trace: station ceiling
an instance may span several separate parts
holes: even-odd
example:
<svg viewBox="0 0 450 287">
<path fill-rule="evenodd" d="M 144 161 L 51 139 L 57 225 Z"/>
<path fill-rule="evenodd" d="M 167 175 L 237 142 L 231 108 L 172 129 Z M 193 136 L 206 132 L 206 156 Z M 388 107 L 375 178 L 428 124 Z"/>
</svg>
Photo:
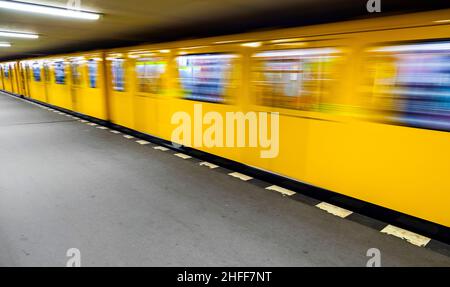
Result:
<svg viewBox="0 0 450 287">
<path fill-rule="evenodd" d="M 81 8 L 88 11 L 99 12 L 103 16 L 97 21 L 87 21 L 19 12 L 14 12 L 0 8 L 0 31 L 11 31 L 30 32 L 39 34 L 41 38 L 33 40 L 0 38 L 0 42 L 5 41 L 11 42 L 12 47 L 0 49 L 0 60 L 16 59 L 65 52 L 71 52 L 91 49 L 132 45 L 145 42 L 155 42 L 244 32 L 277 27 L 284 27 L 337 21 L 365 17 L 373 17 L 389 14 L 445 8 L 450 6 L 449 0 L 380 0 L 382 5 L 382 13 L 368 13 L 366 9 L 366 0 L 81 0 Z M 29 1 L 21 0 L 27 2 L 66 7 L 68 0 L 53 0 Z"/>
</svg>

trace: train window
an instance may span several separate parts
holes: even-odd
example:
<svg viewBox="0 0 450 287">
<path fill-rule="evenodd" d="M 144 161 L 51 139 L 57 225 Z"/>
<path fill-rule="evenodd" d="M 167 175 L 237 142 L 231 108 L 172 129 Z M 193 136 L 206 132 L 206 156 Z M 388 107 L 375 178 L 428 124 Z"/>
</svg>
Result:
<svg viewBox="0 0 450 287">
<path fill-rule="evenodd" d="M 165 71 L 167 62 L 163 58 L 159 57 L 155 57 L 153 58 L 146 58 L 138 59 L 136 63 L 137 83 L 139 92 L 152 93 L 156 94 L 161 92 L 163 87 L 162 80 L 162 75 Z"/>
<path fill-rule="evenodd" d="M 450 131 L 450 42 L 432 42 L 379 47 L 371 49 L 368 55 L 366 86 L 371 104 L 380 111 L 388 120 L 399 124 L 425 128 L 436 129 Z"/>
<path fill-rule="evenodd" d="M 125 81 L 124 76 L 125 78 L 124 64 L 124 60 L 122 59 L 113 59 L 112 62 L 112 73 L 113 89 L 116 91 L 124 91 L 125 89 L 124 84 L 125 86 Z"/>
<path fill-rule="evenodd" d="M 226 102 L 226 90 L 231 80 L 232 60 L 237 56 L 230 54 L 201 54 L 199 55 L 186 55 L 177 57 L 178 70 L 179 74 L 179 78 L 183 91 L 184 98 L 193 100 L 218 103 L 222 103 Z"/>
<path fill-rule="evenodd" d="M 9 77 L 9 67 L 10 66 L 6 65 L 4 67 L 4 76 L 7 80 Z"/>
<path fill-rule="evenodd" d="M 58 84 L 65 84 L 65 67 L 64 62 L 60 61 L 59 62 L 55 62 L 54 65 L 55 83 Z"/>
<path fill-rule="evenodd" d="M 41 80 L 41 73 L 40 64 L 38 63 L 33 63 L 32 70 L 33 68 L 33 77 L 35 82 L 40 82 Z"/>
<path fill-rule="evenodd" d="M 98 64 L 96 60 L 95 59 L 91 59 L 89 60 L 88 61 L 88 69 L 89 87 L 92 88 L 96 88 L 97 86 L 98 67 Z"/>
<path fill-rule="evenodd" d="M 266 106 L 272 106 L 291 109 L 308 110 L 321 110 L 326 105 L 327 101 L 330 97 L 330 86 L 336 78 L 337 74 L 335 70 L 338 62 L 341 58 L 340 54 L 340 50 L 332 48 L 313 48 L 311 49 L 275 50 L 258 53 L 253 56 L 255 63 L 253 71 L 253 84 L 258 104 Z"/>
</svg>

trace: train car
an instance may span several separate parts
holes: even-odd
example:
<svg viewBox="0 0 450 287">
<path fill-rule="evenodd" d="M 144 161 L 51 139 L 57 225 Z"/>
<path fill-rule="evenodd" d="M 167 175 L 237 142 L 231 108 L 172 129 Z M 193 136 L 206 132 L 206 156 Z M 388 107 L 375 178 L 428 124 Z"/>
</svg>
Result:
<svg viewBox="0 0 450 287">
<path fill-rule="evenodd" d="M 3 75 L 3 67 L 1 63 L 0 64 L 0 90 L 5 90 Z"/>
<path fill-rule="evenodd" d="M 104 78 L 104 69 L 103 52 L 99 51 L 93 51 L 93 52 L 64 55 L 59 56 L 25 60 L 20 62 L 26 78 L 24 87 L 27 92 L 25 95 L 33 99 L 103 120 L 107 120 L 106 92 Z"/>
<path fill-rule="evenodd" d="M 440 21 L 448 15 L 447 11 L 315 26 L 308 27 L 120 49 L 108 51 L 107 58 L 110 83 L 111 121 L 147 133 L 170 140 L 174 129 L 172 118 L 177 111 L 187 112 L 192 120 L 196 120 L 195 107 L 200 103 L 203 116 L 209 112 L 219 113 L 224 120 L 227 112 L 276 112 L 280 114 L 279 151 L 274 158 L 261 158 L 263 148 L 247 147 L 242 148 L 191 144 L 194 148 L 251 166 L 448 226 L 450 222 L 448 211 L 450 204 L 450 182 L 445 178 L 450 171 L 449 101 L 448 60 L 450 49 L 448 22 Z M 211 124 L 201 124 L 203 136 Z"/>
<path fill-rule="evenodd" d="M 11 93 L 20 94 L 19 84 L 20 76 L 19 72 L 18 71 L 18 62 L 6 62 L 1 64 L 2 74 L 2 82 L 3 90 L 4 90 Z"/>
<path fill-rule="evenodd" d="M 116 124 L 292 179 L 450 227 L 450 181 L 446 178 L 450 172 L 450 32 L 449 10 L 430 12 L 226 36 L 122 48 L 99 52 L 57 56 L 43 59 L 29 59 L 20 63 L 33 70 L 33 77 L 27 78 L 31 97 L 61 107 L 110 121 Z M 261 137 L 262 130 L 251 128 L 252 114 L 265 115 L 268 127 L 277 121 L 280 126 Z M 233 124 L 227 125 L 229 116 L 244 115 L 245 129 L 239 129 Z M 189 121 L 183 139 L 175 140 L 174 135 L 183 119 Z M 36 81 L 46 64 L 51 75 L 42 87 Z M 256 145 L 251 137 L 259 135 Z M 209 137 L 213 142 L 204 141 Z"/>
</svg>

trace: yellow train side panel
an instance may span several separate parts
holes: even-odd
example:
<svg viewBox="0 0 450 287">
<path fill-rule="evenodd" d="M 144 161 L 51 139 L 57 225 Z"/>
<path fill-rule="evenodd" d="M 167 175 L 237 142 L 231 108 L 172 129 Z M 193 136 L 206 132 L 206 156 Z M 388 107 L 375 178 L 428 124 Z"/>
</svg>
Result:
<svg viewBox="0 0 450 287">
<path fill-rule="evenodd" d="M 12 69 L 10 66 L 9 68 L 6 76 L 4 73 L 4 89 L 5 91 L 13 93 L 13 74 Z M 5 64 L 8 65 L 10 64 Z"/>
<path fill-rule="evenodd" d="M 56 83 L 55 74 L 55 67 L 52 66 L 50 69 L 50 81 L 48 84 L 48 97 L 47 99 L 50 104 L 67 109 L 73 110 L 73 101 L 69 83 L 69 66 L 66 64 L 64 69 L 66 75 L 64 84 L 60 84 Z"/>
<path fill-rule="evenodd" d="M 91 87 L 89 82 L 90 78 L 88 67 L 87 60 L 83 60 L 80 65 L 81 81 L 80 85 L 74 85 L 73 78 L 70 84 L 71 88 L 72 97 L 74 101 L 74 110 L 80 113 L 88 115 L 100 119 L 107 120 L 107 113 L 105 85 L 103 61 L 101 58 L 101 54 L 88 54 L 85 58 L 94 60 L 96 64 L 97 70 L 95 77 L 95 87 Z M 82 56 L 81 54 L 76 56 Z"/>
<path fill-rule="evenodd" d="M 4 82 L 4 72 L 1 66 L 0 67 L 0 89 L 3 90 L 5 89 Z"/>
<path fill-rule="evenodd" d="M 109 81 L 109 97 L 110 119 L 113 123 L 130 128 L 135 128 L 134 113 L 134 94 L 132 88 L 132 84 L 130 81 L 134 75 L 133 71 L 134 67 L 127 61 L 125 61 L 124 65 L 124 74 L 125 82 L 124 91 L 118 91 L 113 89 L 112 85 L 112 81 Z M 106 67 L 107 65 L 107 74 L 109 79 L 112 79 L 112 69 L 111 62 L 108 61 Z"/>
<path fill-rule="evenodd" d="M 36 79 L 32 76 L 28 78 L 29 96 L 34 99 L 44 102 L 47 102 L 47 96 L 46 85 L 45 80 L 41 72 L 41 77 L 40 81 L 36 81 Z"/>
<path fill-rule="evenodd" d="M 306 162 L 307 170 L 306 181 L 315 185 L 324 186 L 333 191 L 386 207 L 445 225 L 450 226 L 448 210 L 450 199 L 450 183 L 446 177 L 450 174 L 449 164 L 450 160 L 450 139 L 448 133 L 372 123 L 362 122 L 340 123 L 334 124 L 315 120 L 312 125 L 308 139 L 308 146 Z M 296 173 L 290 169 L 290 174 Z"/>
</svg>

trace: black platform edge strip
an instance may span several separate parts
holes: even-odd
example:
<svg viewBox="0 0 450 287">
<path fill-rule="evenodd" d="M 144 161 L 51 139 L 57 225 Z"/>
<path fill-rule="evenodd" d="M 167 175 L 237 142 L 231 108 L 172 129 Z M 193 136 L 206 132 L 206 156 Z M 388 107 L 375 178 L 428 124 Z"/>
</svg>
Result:
<svg viewBox="0 0 450 287">
<path fill-rule="evenodd" d="M 198 159 L 212 163 L 231 172 L 235 171 L 253 177 L 248 183 L 257 185 L 263 188 L 275 185 L 294 191 L 296 194 L 288 197 L 294 200 L 302 202 L 309 205 L 314 206 L 321 202 L 326 202 L 349 210 L 354 213 L 345 218 L 349 220 L 380 231 L 388 225 L 392 225 L 427 237 L 431 239 L 425 247 L 441 254 L 450 256 L 450 228 L 445 226 L 412 216 L 393 210 L 367 202 L 331 191 L 265 171 L 231 160 L 220 157 L 212 154 L 187 147 L 175 145 L 172 142 L 147 134 L 107 121 L 59 107 L 27 97 L 2 90 L 5 93 L 21 99 L 57 110 L 100 125 L 116 130 L 170 149 L 179 152 L 186 154 Z"/>
</svg>

